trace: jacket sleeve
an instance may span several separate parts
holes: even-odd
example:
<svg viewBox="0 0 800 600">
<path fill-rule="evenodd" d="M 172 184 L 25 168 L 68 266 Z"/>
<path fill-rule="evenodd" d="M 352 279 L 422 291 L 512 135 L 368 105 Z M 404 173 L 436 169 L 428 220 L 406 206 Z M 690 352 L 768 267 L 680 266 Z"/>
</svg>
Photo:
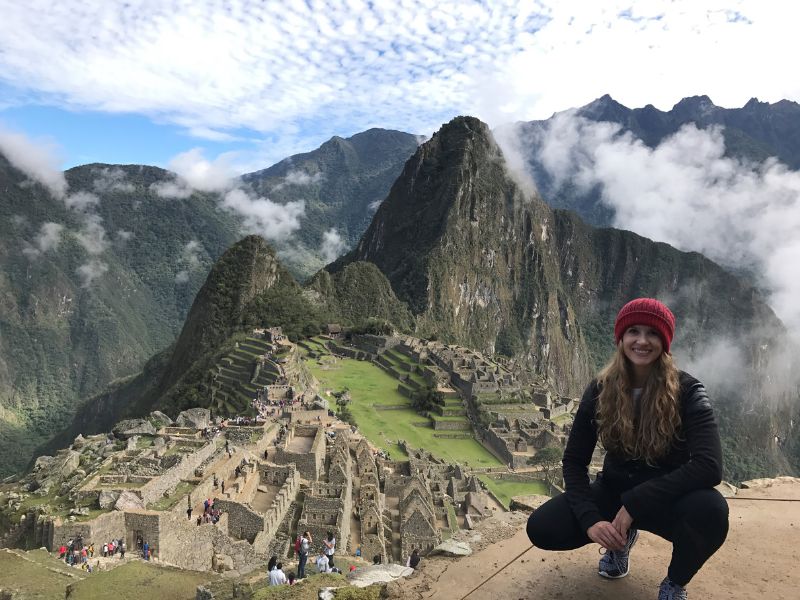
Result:
<svg viewBox="0 0 800 600">
<path fill-rule="evenodd" d="M 563 458 L 563 470 L 566 498 L 583 531 L 587 530 L 593 525 L 603 519 L 599 509 L 592 498 L 588 473 L 588 468 L 597 440 L 597 432 L 594 420 L 596 406 L 597 386 L 594 380 L 587 388 L 582 398 L 574 420 Z"/>
<path fill-rule="evenodd" d="M 622 494 L 622 503 L 634 519 L 665 510 L 678 497 L 698 489 L 710 488 L 720 483 L 722 475 L 722 453 L 717 423 L 705 389 L 702 383 L 692 379 L 685 392 L 687 400 L 683 417 L 682 432 L 687 444 L 690 460 L 673 471 L 640 484 Z"/>
</svg>

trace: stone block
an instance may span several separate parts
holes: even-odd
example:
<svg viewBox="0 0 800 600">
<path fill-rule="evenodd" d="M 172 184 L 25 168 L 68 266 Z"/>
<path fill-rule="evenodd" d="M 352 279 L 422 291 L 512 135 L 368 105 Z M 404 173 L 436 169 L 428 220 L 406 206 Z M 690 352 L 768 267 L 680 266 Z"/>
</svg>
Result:
<svg viewBox="0 0 800 600">
<path fill-rule="evenodd" d="M 200 408 L 193 408 L 181 412 L 176 419 L 175 424 L 180 427 L 186 427 L 198 429 L 201 429 L 209 426 L 210 418 L 210 412 L 208 409 Z"/>
<path fill-rule="evenodd" d="M 451 539 L 443 542 L 434 548 L 431 552 L 432 555 L 440 555 L 453 557 L 468 556 L 472 554 L 472 548 L 465 542 L 460 542 Z"/>
<path fill-rule="evenodd" d="M 414 569 L 398 564 L 380 564 L 357 569 L 347 575 L 350 584 L 357 587 L 366 587 L 375 584 L 391 582 L 402 577 L 406 577 L 414 573 Z"/>
<path fill-rule="evenodd" d="M 215 554 L 212 559 L 212 566 L 213 570 L 217 572 L 221 572 L 230 571 L 234 569 L 234 564 L 233 560 L 230 556 L 223 554 Z"/>
<path fill-rule="evenodd" d="M 124 440 L 137 435 L 147 435 L 154 436 L 156 431 L 152 424 L 147 419 L 128 419 L 117 423 L 113 429 L 114 436 Z"/>
<path fill-rule="evenodd" d="M 128 510 L 143 509 L 145 508 L 144 504 L 141 498 L 129 490 L 125 490 L 121 492 L 114 506 L 115 510 L 122 511 Z"/>
<path fill-rule="evenodd" d="M 160 411 L 154 411 L 149 414 L 149 419 L 154 426 L 158 429 L 169 426 L 173 425 L 173 420 L 167 415 Z"/>
<path fill-rule="evenodd" d="M 98 502 L 100 509 L 109 509 L 113 507 L 119 498 L 121 492 L 117 491 L 107 490 L 102 490 L 99 495 Z"/>
</svg>

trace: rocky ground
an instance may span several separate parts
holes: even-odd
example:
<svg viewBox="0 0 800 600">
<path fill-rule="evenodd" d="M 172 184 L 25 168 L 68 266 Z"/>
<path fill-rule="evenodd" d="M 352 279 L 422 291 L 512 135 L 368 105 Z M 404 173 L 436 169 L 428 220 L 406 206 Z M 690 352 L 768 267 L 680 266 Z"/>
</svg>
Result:
<svg viewBox="0 0 800 600">
<path fill-rule="evenodd" d="M 598 546 L 593 545 L 571 552 L 553 553 L 531 548 L 523 529 L 527 514 L 517 512 L 504 514 L 483 523 L 477 531 L 460 533 L 473 547 L 473 555 L 459 559 L 427 557 L 413 576 L 387 585 L 388 600 L 500 600 L 556 599 L 561 600 L 639 600 L 657 597 L 658 586 L 665 573 L 671 548 L 669 543 L 651 534 L 643 533 L 632 557 L 632 572 L 627 578 L 615 581 L 604 580 L 597 575 Z M 712 600 L 754 598 L 776 600 L 797 599 L 800 583 L 800 478 L 751 481 L 751 488 L 741 490 L 729 500 L 731 529 L 727 540 L 722 548 L 704 567 L 687 588 L 691 599 Z M 527 552 L 480 588 L 470 594 L 472 590 L 499 570 L 510 560 L 528 547 Z"/>
</svg>

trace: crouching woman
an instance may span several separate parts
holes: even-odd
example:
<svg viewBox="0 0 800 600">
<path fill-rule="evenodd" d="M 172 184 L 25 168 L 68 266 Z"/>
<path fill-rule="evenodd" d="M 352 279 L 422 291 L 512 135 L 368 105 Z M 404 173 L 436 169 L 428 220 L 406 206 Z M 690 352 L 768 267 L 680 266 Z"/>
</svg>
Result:
<svg viewBox="0 0 800 600">
<path fill-rule="evenodd" d="M 614 330 L 617 351 L 609 363 L 587 387 L 577 412 L 563 457 L 565 493 L 551 499 L 530 516 L 526 530 L 533 545 L 546 550 L 571 550 L 595 541 L 606 550 L 599 563 L 598 575 L 614 580 L 629 574 L 631 551 L 642 529 L 672 542 L 672 556 L 657 600 L 685 600 L 688 596 L 685 588 L 695 574 L 723 543 L 728 531 L 728 507 L 724 498 L 713 487 L 720 482 L 722 469 L 720 441 L 716 421 L 704 386 L 691 376 L 677 369 L 669 352 L 675 326 L 674 315 L 662 302 L 642 297 L 626 304 L 617 315 Z M 587 470 L 597 440 L 607 452 L 602 470 L 591 484 Z"/>
</svg>

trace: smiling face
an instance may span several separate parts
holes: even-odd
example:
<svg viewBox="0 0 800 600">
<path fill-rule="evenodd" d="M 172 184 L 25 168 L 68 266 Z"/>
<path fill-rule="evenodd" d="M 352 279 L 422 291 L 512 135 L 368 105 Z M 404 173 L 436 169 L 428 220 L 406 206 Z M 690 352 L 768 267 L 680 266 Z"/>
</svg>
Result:
<svg viewBox="0 0 800 600">
<path fill-rule="evenodd" d="M 631 364 L 637 381 L 633 384 L 637 387 L 641 387 L 649 374 L 650 370 L 663 351 L 663 344 L 656 329 L 642 325 L 634 325 L 625 330 L 621 341 L 624 354 Z"/>
</svg>

